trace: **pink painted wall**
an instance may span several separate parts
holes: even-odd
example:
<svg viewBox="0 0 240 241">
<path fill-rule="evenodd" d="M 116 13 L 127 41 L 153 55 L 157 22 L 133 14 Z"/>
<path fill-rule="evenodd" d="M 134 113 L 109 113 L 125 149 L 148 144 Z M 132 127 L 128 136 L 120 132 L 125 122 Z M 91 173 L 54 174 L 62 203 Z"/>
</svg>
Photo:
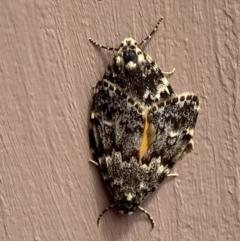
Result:
<svg viewBox="0 0 240 241">
<path fill-rule="evenodd" d="M 200 1 L 158 1 L 154 0 L 142 1 L 83 1 L 52 1 L 20 0 L 16 2 L 4 0 L 0 1 L 0 177 L 0 241 L 25 240 L 46 241 L 64 240 L 68 241 L 79 240 L 199 240 L 240 240 L 240 136 L 239 129 L 240 111 L 239 62 L 240 2 L 235 0 L 223 1 L 216 0 Z M 110 211 L 102 218 L 100 228 L 96 224 L 98 215 L 111 201 L 97 167 L 89 163 L 88 123 L 93 84 L 100 80 L 113 53 L 95 48 L 88 41 L 89 36 L 105 45 L 116 46 L 126 37 L 133 37 L 139 41 L 149 33 L 161 15 L 165 18 L 155 36 L 145 47 L 146 52 L 166 71 L 176 68 L 175 73 L 169 80 L 176 93 L 191 91 L 199 95 L 201 107 L 195 133 L 195 150 L 176 165 L 174 171 L 179 174 L 178 178 L 171 178 L 165 181 L 158 191 L 142 204 L 154 218 L 156 227 L 150 234 L 150 222 L 144 214 L 138 211 L 133 216 L 122 216 L 116 211 Z"/>
</svg>

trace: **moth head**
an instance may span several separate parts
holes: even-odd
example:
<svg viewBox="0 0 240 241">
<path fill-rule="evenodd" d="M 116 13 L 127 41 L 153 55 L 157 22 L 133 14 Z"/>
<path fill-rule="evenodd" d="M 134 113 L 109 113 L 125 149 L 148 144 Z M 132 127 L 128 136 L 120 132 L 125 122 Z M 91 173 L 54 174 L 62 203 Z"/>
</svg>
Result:
<svg viewBox="0 0 240 241">
<path fill-rule="evenodd" d="M 138 198 L 136 197 L 136 193 L 132 192 L 125 192 L 122 196 L 122 198 L 117 200 L 115 198 L 115 202 L 117 206 L 120 213 L 125 214 L 131 215 L 138 207 L 139 206 L 141 201 L 138 201 Z"/>
<path fill-rule="evenodd" d="M 138 67 L 136 66 L 142 65 L 142 64 L 144 60 L 144 56 L 142 51 L 137 43 L 134 39 L 130 38 L 125 38 L 124 40 L 119 47 L 119 49 L 115 58 L 117 66 L 120 68 L 118 69 L 124 68 L 129 71 L 132 71 L 136 69 Z"/>
<path fill-rule="evenodd" d="M 137 208 L 140 205 L 135 203 L 134 203 L 130 201 L 125 200 L 120 203 L 118 202 L 117 204 L 116 202 L 119 211 L 121 214 L 125 214 L 129 215 L 133 214 L 133 213 Z"/>
</svg>

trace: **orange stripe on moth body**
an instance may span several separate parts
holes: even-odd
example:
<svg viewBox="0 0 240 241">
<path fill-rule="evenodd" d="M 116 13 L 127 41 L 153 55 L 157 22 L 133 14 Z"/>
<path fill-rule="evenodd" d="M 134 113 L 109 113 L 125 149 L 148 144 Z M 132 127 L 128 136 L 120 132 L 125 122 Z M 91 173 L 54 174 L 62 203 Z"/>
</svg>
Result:
<svg viewBox="0 0 240 241">
<path fill-rule="evenodd" d="M 141 146 L 139 152 L 140 161 L 145 154 L 149 148 L 155 138 L 155 133 L 153 129 L 152 130 L 152 126 L 148 121 L 146 117 L 145 122 L 144 129 L 143 133 Z"/>
</svg>

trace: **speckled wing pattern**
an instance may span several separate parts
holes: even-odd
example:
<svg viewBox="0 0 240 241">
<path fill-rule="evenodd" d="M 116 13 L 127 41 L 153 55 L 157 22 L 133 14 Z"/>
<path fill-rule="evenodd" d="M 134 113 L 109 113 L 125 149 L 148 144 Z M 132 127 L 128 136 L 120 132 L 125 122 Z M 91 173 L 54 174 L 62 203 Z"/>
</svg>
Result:
<svg viewBox="0 0 240 241">
<path fill-rule="evenodd" d="M 90 120 L 90 131 L 89 133 L 93 162 L 98 165 L 109 190 L 112 195 L 114 200 L 114 204 L 105 209 L 100 215 L 98 221 L 98 225 L 102 215 L 108 210 L 115 206 L 121 213 L 132 214 L 137 208 L 147 214 L 152 223 L 152 228 L 154 227 L 154 223 L 151 217 L 140 205 L 145 198 L 150 195 L 169 174 L 175 162 L 193 149 L 193 135 L 199 108 L 199 101 L 197 96 L 190 93 L 186 93 L 178 95 L 175 94 L 166 77 L 156 64 L 151 57 L 144 53 L 140 47 L 140 45 L 150 38 L 149 36 L 138 45 L 134 39 L 126 38 L 117 49 L 102 46 L 95 42 L 90 40 L 94 45 L 107 49 L 116 51 L 115 57 L 109 65 L 102 79 L 94 88 L 93 102 Z M 151 34 L 157 30 L 157 25 Z"/>
<path fill-rule="evenodd" d="M 144 117 L 142 113 L 142 110 L 139 104 L 125 94 L 122 90 L 106 80 L 103 80 L 98 82 L 97 86 L 95 87 L 93 101 L 93 110 L 91 116 L 91 129 L 93 130 L 92 135 L 92 142 L 95 146 L 97 159 L 93 159 L 100 164 L 100 169 L 104 158 L 112 156 L 113 150 L 122 153 L 124 160 L 132 156 L 138 156 L 139 146 L 144 128 Z M 127 143 L 129 137 L 127 136 L 133 132 L 134 132 L 134 140 L 133 138 Z"/>
<path fill-rule="evenodd" d="M 93 120 L 97 120 L 93 127 L 95 133 L 101 133 L 96 139 L 101 140 L 101 152 L 97 152 L 99 166 L 104 179 L 110 191 L 119 210 L 125 213 L 133 212 L 149 194 L 153 192 L 169 173 L 175 162 L 187 153 L 193 149 L 193 134 L 198 112 L 198 106 L 199 102 L 197 96 L 188 93 L 172 97 L 165 101 L 160 102 L 149 107 L 140 103 L 129 96 L 120 88 L 105 80 L 99 81 L 95 89 L 92 117 Z M 143 142 L 146 138 L 146 143 Z"/>
</svg>

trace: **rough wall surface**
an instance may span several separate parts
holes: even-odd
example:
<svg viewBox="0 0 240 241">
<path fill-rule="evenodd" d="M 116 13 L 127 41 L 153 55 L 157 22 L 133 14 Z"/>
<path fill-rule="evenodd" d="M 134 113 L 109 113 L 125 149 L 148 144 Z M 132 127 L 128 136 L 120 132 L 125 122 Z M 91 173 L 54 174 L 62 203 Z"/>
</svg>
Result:
<svg viewBox="0 0 240 241">
<path fill-rule="evenodd" d="M 240 100 L 239 73 L 240 55 L 239 51 L 240 41 L 240 0 L 170 1 L 149 1 L 77 0 L 69 1 L 23 0 L 15 1 L 1 0 L 0 5 L 0 177 L 0 240 L 12 241 L 33 240 L 37 241 L 74 240 L 190 240 L 213 241 L 240 240 Z M 116 211 L 110 211 L 103 217 L 99 229 L 95 223 L 99 214 L 111 201 L 100 175 L 97 167 L 89 163 L 88 124 L 93 85 L 101 78 L 107 64 L 114 53 L 94 48 L 88 41 L 89 36 L 103 44 L 116 47 L 126 37 L 133 37 L 139 41 L 149 33 L 161 15 L 164 19 L 155 36 L 145 47 L 146 52 L 166 71 L 176 68 L 175 73 L 169 80 L 176 93 L 191 91 L 199 95 L 201 107 L 195 133 L 195 149 L 176 165 L 174 170 L 180 177 L 166 180 L 156 193 L 142 204 L 152 215 L 156 224 L 154 231 L 150 233 L 150 222 L 143 213 L 137 211 L 133 216 L 123 216 Z"/>
</svg>

